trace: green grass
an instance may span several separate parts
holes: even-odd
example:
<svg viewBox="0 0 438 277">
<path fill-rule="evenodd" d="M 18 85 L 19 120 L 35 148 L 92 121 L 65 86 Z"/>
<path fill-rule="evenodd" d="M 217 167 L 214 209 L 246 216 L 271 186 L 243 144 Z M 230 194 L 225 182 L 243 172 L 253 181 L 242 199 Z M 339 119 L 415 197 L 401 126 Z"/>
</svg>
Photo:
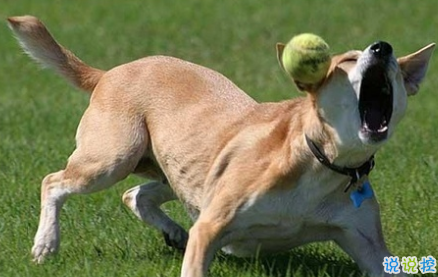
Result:
<svg viewBox="0 0 438 277">
<path fill-rule="evenodd" d="M 378 39 L 391 41 L 397 55 L 408 54 L 437 39 L 436 1 L 384 1 L 378 0 L 356 1 L 281 0 L 265 1 L 202 1 L 198 0 L 170 1 L 96 1 L 58 1 L 4 0 L 0 12 L 2 21 L 9 15 L 32 14 L 43 19 L 57 39 L 88 63 L 105 69 L 146 55 L 167 54 L 183 58 L 221 71 L 259 101 L 275 101 L 297 96 L 296 90 L 277 65 L 274 47 L 277 41 L 285 42 L 295 33 L 310 31 L 322 35 L 336 53 L 354 48 L 361 49 Z M 75 90 L 53 73 L 41 70 L 21 52 L 4 23 L 0 29 L 0 276 L 179 276 L 182 256 L 165 246 L 160 234 L 139 222 L 122 204 L 120 196 L 128 188 L 145 181 L 131 177 L 109 190 L 92 195 L 71 197 L 64 208 L 61 217 L 62 241 L 60 254 L 40 267 L 31 263 L 30 250 L 38 222 L 40 181 L 46 174 L 62 168 L 74 147 L 75 128 L 88 102 L 88 96 Z M 382 207 L 384 232 L 390 249 L 398 256 L 438 256 L 438 144 L 435 138 L 438 130 L 437 60 L 435 55 L 419 95 L 411 98 L 407 114 L 393 139 L 377 154 L 377 168 L 370 176 Z M 355 264 L 332 243 L 309 245 L 284 254 L 256 259 L 239 259 L 218 253 L 211 267 L 211 276 L 268 276 L 327 277 L 360 276 Z M 172 202 L 165 208 L 187 228 L 190 224 L 180 205 Z"/>
</svg>

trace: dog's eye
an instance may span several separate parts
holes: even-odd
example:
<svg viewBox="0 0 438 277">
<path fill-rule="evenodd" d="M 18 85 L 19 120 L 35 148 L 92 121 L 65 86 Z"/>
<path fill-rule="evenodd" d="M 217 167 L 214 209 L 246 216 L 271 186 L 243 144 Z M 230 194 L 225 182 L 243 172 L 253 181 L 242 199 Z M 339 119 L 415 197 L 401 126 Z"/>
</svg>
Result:
<svg viewBox="0 0 438 277">
<path fill-rule="evenodd" d="M 355 63 L 358 59 L 361 53 L 360 51 L 352 50 L 347 52 L 342 55 L 340 60 L 339 63 Z"/>
<path fill-rule="evenodd" d="M 350 58 L 352 59 L 347 59 L 342 61 L 342 63 L 356 63 L 357 61 L 357 59 L 356 59 Z"/>
<path fill-rule="evenodd" d="M 344 59 L 338 63 L 336 67 L 343 70 L 343 71 L 347 72 L 356 65 L 357 59 L 356 59 L 350 58 L 352 59 Z"/>
</svg>

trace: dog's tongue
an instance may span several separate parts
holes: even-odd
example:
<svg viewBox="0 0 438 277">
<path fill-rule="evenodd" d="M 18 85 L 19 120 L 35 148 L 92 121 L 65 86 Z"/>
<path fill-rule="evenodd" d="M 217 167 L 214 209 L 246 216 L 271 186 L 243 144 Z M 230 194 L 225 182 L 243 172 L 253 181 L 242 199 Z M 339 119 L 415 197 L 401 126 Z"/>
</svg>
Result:
<svg viewBox="0 0 438 277">
<path fill-rule="evenodd" d="M 382 112 L 376 109 L 371 109 L 367 111 L 365 115 L 365 121 L 367 125 L 370 130 L 376 130 L 380 129 L 382 122 L 383 115 Z"/>
</svg>

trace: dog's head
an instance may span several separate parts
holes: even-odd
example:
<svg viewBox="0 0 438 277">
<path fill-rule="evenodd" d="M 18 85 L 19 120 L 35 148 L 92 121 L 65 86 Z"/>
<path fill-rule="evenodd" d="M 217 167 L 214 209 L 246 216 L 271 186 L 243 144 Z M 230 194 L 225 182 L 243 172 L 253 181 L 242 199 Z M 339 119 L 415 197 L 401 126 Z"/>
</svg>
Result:
<svg viewBox="0 0 438 277">
<path fill-rule="evenodd" d="M 301 84 L 296 82 L 299 89 L 307 91 L 314 100 L 316 108 L 321 118 L 333 128 L 337 134 L 339 143 L 356 147 L 360 144 L 373 148 L 388 139 L 391 135 L 395 126 L 405 113 L 408 96 L 416 94 L 420 83 L 425 75 L 429 60 L 436 44 L 431 44 L 412 54 L 396 59 L 391 45 L 385 42 L 380 41 L 372 44 L 362 51 L 351 51 L 332 57 L 330 68 L 325 79 L 317 84 Z"/>
</svg>

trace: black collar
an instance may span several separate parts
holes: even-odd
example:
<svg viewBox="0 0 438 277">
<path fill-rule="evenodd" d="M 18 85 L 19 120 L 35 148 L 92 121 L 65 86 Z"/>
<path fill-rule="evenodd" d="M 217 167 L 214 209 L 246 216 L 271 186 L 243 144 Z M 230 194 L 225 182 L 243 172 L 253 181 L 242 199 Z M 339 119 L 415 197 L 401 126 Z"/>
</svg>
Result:
<svg viewBox="0 0 438 277">
<path fill-rule="evenodd" d="M 364 176 L 369 174 L 373 168 L 375 163 L 374 160 L 374 155 L 371 156 L 370 159 L 360 166 L 356 168 L 342 167 L 336 165 L 330 162 L 329 160 L 310 138 L 305 134 L 306 141 L 308 146 L 313 154 L 317 159 L 321 163 L 332 170 L 338 173 L 351 177 L 350 182 L 345 186 L 344 192 L 347 192 L 349 188 Z"/>
</svg>

